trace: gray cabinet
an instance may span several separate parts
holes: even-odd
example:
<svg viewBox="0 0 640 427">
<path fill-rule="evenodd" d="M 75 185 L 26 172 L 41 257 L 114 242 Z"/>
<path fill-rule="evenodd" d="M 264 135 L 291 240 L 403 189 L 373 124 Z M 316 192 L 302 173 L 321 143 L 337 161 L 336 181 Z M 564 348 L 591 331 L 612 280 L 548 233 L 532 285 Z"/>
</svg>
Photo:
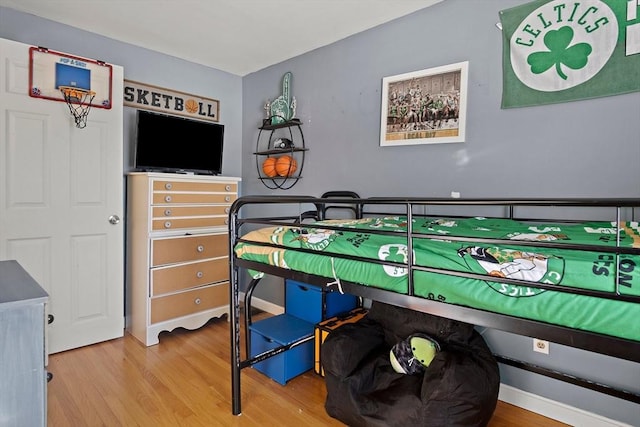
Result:
<svg viewBox="0 0 640 427">
<path fill-rule="evenodd" d="M 27 426 L 45 426 L 47 422 L 47 384 L 45 364 L 45 305 L 49 296 L 30 275 L 14 260 L 0 262 L 0 423 L 0 427 Z"/>
</svg>

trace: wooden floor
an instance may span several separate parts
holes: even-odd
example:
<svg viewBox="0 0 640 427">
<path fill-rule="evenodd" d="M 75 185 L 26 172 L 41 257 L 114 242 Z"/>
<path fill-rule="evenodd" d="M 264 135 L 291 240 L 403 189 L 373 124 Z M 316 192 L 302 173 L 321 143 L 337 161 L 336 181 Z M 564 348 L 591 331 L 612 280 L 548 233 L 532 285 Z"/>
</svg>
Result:
<svg viewBox="0 0 640 427">
<path fill-rule="evenodd" d="M 251 368 L 242 370 L 242 414 L 236 417 L 231 414 L 229 349 L 230 345 L 229 324 L 224 318 L 211 320 L 205 327 L 195 331 L 177 330 L 171 333 L 161 333 L 159 346 L 145 347 L 129 334 L 122 338 L 49 356 L 49 369 L 54 376 L 48 387 L 48 424 L 53 427 L 66 426 L 275 426 L 342 426 L 340 422 L 327 416 L 323 406 L 326 391 L 323 379 L 310 371 L 292 380 L 284 387 Z M 505 403 L 499 402 L 490 426 L 547 427 L 559 426 L 563 424 Z"/>
</svg>

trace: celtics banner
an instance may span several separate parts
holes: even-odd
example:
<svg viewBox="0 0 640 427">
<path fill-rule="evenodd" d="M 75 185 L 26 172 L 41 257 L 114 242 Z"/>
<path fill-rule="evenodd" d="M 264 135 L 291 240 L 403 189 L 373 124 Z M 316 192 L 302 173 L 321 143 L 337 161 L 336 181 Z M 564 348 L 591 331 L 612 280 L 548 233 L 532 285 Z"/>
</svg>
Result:
<svg viewBox="0 0 640 427">
<path fill-rule="evenodd" d="M 556 103 L 628 93 L 640 90 L 640 0 L 538 0 L 500 12 L 503 35 L 503 89 L 502 108 L 509 108 Z"/>
</svg>

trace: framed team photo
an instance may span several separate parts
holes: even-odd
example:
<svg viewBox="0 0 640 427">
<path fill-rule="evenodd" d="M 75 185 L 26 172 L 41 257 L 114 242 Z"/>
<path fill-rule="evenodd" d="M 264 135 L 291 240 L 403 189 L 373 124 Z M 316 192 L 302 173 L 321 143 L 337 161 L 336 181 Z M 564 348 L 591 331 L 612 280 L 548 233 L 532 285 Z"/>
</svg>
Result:
<svg viewBox="0 0 640 427">
<path fill-rule="evenodd" d="M 393 146 L 444 143 L 456 143 L 465 141 L 465 129 L 467 97 L 468 61 L 382 78 L 381 130 L 380 146 Z"/>
</svg>

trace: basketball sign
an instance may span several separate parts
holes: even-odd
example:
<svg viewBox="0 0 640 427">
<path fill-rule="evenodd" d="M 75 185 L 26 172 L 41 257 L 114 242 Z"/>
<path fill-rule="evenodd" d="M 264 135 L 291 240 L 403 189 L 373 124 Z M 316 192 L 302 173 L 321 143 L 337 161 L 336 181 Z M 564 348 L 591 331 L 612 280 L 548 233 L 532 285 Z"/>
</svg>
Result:
<svg viewBox="0 0 640 427">
<path fill-rule="evenodd" d="M 180 115 L 196 119 L 217 122 L 219 121 L 220 108 L 220 104 L 218 100 L 143 83 L 133 81 L 125 79 L 123 93 L 123 105 L 145 110 L 154 111 L 172 115 Z"/>
</svg>

